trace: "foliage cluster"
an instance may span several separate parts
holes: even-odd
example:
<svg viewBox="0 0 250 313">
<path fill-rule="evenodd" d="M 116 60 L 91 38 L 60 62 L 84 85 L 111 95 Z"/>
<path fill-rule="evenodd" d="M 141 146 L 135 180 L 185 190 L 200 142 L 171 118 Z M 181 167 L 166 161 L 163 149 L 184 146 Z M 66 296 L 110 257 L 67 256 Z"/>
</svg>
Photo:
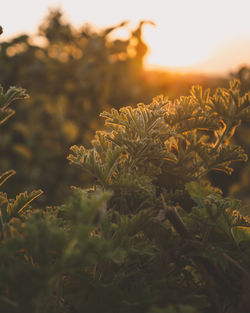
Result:
<svg viewBox="0 0 250 313">
<path fill-rule="evenodd" d="M 142 28 L 146 21 L 140 23 L 136 29 L 131 32 L 128 39 L 120 40 L 111 37 L 112 33 L 127 25 L 125 23 L 99 31 L 94 30 L 88 25 L 76 29 L 64 20 L 60 11 L 55 10 L 51 12 L 39 29 L 39 46 L 29 35 L 23 35 L 0 44 L 1 85 L 5 88 L 13 84 L 28 89 L 31 96 L 30 100 L 22 104 L 15 121 L 10 125 L 5 126 L 2 131 L 1 150 L 1 166 L 3 171 L 11 167 L 15 168 L 18 174 L 13 183 L 12 189 L 5 191 L 16 192 L 20 183 L 27 188 L 43 188 L 46 192 L 44 196 L 44 203 L 61 202 L 63 194 L 67 194 L 67 186 L 77 181 L 82 184 L 88 179 L 72 169 L 68 168 L 65 153 L 72 144 L 83 143 L 87 144 L 95 131 L 101 125 L 96 118 L 101 111 L 108 108 L 112 102 L 118 107 L 138 100 L 148 93 L 142 82 L 143 78 L 142 61 L 147 49 L 146 44 L 142 40 Z"/>
<path fill-rule="evenodd" d="M 207 177 L 208 171 L 217 170 L 231 172 L 230 162 L 246 160 L 246 155 L 241 147 L 233 145 L 230 140 L 241 120 L 248 119 L 250 114 L 250 95 L 240 96 L 238 81 L 233 81 L 228 89 L 218 89 L 213 95 L 199 87 L 193 87 L 189 96 L 172 101 L 162 97 L 155 98 L 148 106 L 142 103 L 133 108 L 129 107 L 102 113 L 109 130 L 96 133 L 92 149 L 73 146 L 70 161 L 81 167 L 93 177 L 94 187 L 89 189 L 73 188 L 73 196 L 65 205 L 43 209 L 32 208 L 29 204 L 40 192 L 19 196 L 14 200 L 8 200 L 6 194 L 1 193 L 1 217 L 0 264 L 0 311 L 8 313 L 40 312 L 47 313 L 109 312 L 134 313 L 193 313 L 197 312 L 240 313 L 249 313 L 250 249 L 249 217 L 242 212 L 249 210 L 238 201 L 222 197 L 219 190 L 210 186 Z M 12 114 L 8 106 L 11 100 L 27 96 L 23 90 L 12 88 L 1 94 L 1 111 L 4 120 Z M 10 172 L 2 176 L 2 183 L 10 176 Z"/>
<path fill-rule="evenodd" d="M 246 164 L 239 164 L 236 168 L 236 172 L 238 173 L 237 177 L 231 185 L 229 191 L 230 196 L 239 198 L 245 201 L 249 201 L 249 192 L 250 184 L 249 180 L 250 174 L 250 167 L 248 163 Z M 243 66 L 236 72 L 231 74 L 232 78 L 240 80 L 240 88 L 241 94 L 243 94 L 250 91 L 250 67 Z M 240 131 L 237 131 L 234 137 L 234 141 L 244 146 L 247 153 L 249 156 L 250 150 L 250 142 L 249 138 L 250 131 L 249 122 L 243 122 L 240 128 Z"/>
<path fill-rule="evenodd" d="M 42 24 L 39 33 L 39 41 L 28 35 L 23 35 L 1 43 L 0 50 L 1 83 L 5 89 L 12 85 L 21 86 L 29 91 L 30 99 L 22 103 L 14 119 L 2 127 L 2 139 L 0 143 L 0 163 L 2 172 L 12 167 L 18 172 L 10 184 L 6 184 L 3 188 L 14 196 L 18 191 L 21 184 L 24 188 L 37 189 L 42 188 L 45 192 L 39 200 L 41 204 L 62 203 L 68 193 L 68 186 L 72 184 L 82 185 L 88 181 L 88 176 L 67 166 L 66 153 L 71 145 L 78 144 L 88 145 L 95 131 L 103 126 L 97 118 L 99 113 L 112 107 L 118 109 L 123 106 L 141 101 L 148 102 L 155 96 L 162 93 L 173 96 L 186 94 L 190 85 L 200 80 L 203 85 L 208 84 L 205 80 L 193 77 L 185 78 L 155 71 L 146 71 L 143 67 L 143 58 L 148 49 L 142 39 L 142 31 L 146 21 L 140 23 L 137 28 L 132 30 L 127 39 L 119 40 L 114 37 L 116 32 L 122 28 L 126 29 L 125 23 L 110 28 L 97 31 L 88 25 L 76 29 L 63 18 L 61 12 L 52 11 Z"/>
<path fill-rule="evenodd" d="M 22 193 L 11 200 L 6 192 L 0 191 L 0 312 L 11 313 L 33 312 L 38 313 L 128 313 L 248 313 L 250 309 L 250 228 L 249 206 L 244 205 L 238 200 L 223 197 L 221 191 L 210 184 L 209 175 L 212 171 L 223 171 L 229 175 L 232 171 L 232 161 L 247 161 L 247 156 L 242 147 L 232 140 L 238 125 L 250 119 L 250 94 L 242 95 L 238 81 L 232 81 L 228 89 L 219 88 L 213 93 L 198 86 L 192 88 L 190 95 L 173 100 L 163 97 L 158 97 L 148 104 L 142 104 L 104 111 L 101 115 L 105 120 L 106 131 L 97 131 L 91 148 L 74 145 L 68 159 L 91 177 L 93 185 L 90 189 L 72 187 L 73 196 L 63 205 L 38 209 L 30 203 L 42 194 L 41 190 Z M 27 95 L 24 89 L 12 87 L 5 92 L 0 86 L 0 124 L 4 124 L 14 113 L 10 106 L 13 101 L 26 99 Z M 55 43 L 69 40 L 69 30 L 65 24 L 60 33 L 53 32 L 57 19 L 45 26 L 47 38 Z M 15 174 L 14 170 L 7 170 L 0 177 L 0 187 Z M 60 114 L 57 107 L 53 113 L 55 120 L 68 117 Z"/>
</svg>

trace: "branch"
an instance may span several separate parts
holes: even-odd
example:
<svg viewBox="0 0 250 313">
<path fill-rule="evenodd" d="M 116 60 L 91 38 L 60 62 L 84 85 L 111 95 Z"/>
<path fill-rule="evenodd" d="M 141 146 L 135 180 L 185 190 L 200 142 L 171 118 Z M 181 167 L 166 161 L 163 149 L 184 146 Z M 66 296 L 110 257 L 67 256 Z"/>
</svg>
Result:
<svg viewBox="0 0 250 313">
<path fill-rule="evenodd" d="M 166 216 L 174 227 L 177 232 L 182 238 L 191 240 L 193 239 L 191 234 L 188 231 L 185 226 L 185 225 L 177 211 L 175 207 L 171 206 L 168 206 L 165 201 L 163 194 L 161 194 L 162 201 L 164 208 L 164 209 Z"/>
</svg>

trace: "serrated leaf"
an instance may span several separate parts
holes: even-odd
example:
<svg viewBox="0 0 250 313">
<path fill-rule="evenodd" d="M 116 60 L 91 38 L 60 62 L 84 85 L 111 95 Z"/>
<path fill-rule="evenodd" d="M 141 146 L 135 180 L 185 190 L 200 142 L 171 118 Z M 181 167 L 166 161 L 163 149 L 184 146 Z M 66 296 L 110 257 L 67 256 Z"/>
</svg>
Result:
<svg viewBox="0 0 250 313">
<path fill-rule="evenodd" d="M 0 186 L 2 186 L 11 176 L 15 175 L 16 172 L 14 170 L 10 170 L 5 172 L 0 176 Z"/>
<path fill-rule="evenodd" d="M 18 216 L 29 204 L 43 193 L 43 191 L 41 190 L 35 190 L 28 194 L 27 192 L 26 192 L 19 194 L 14 201 L 15 202 L 9 202 L 7 208 L 7 217 L 5 222 L 7 222 L 14 217 Z"/>
</svg>

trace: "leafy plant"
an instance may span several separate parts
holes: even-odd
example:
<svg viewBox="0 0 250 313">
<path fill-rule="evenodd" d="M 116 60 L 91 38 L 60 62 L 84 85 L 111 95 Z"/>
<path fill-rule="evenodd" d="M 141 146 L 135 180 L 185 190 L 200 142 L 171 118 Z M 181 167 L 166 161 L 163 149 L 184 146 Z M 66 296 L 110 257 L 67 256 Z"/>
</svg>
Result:
<svg viewBox="0 0 250 313">
<path fill-rule="evenodd" d="M 66 21 L 62 13 L 58 10 L 52 10 L 42 23 L 38 30 L 40 38 L 45 43 L 39 46 L 31 35 L 25 34 L 0 43 L 0 57 L 1 75 L 0 82 L 5 89 L 12 84 L 28 89 L 31 99 L 20 107 L 14 121 L 2 129 L 2 139 L 0 144 L 1 154 L 0 158 L 3 171 L 15 167 L 18 173 L 10 191 L 5 185 L 6 192 L 16 194 L 21 183 L 25 189 L 32 188 L 36 189 L 42 188 L 45 192 L 38 202 L 40 206 L 63 203 L 69 193 L 69 186 L 77 182 L 82 185 L 88 181 L 88 177 L 71 167 L 67 167 L 66 153 L 71 145 L 81 143 L 88 144 L 96 129 L 103 126 L 96 118 L 102 110 L 108 109 L 111 103 L 117 107 L 147 98 L 145 82 L 143 75 L 142 60 L 148 49 L 142 39 L 142 30 L 146 22 L 142 22 L 128 34 L 128 38 L 123 40 L 114 39 L 111 35 L 119 29 L 128 27 L 126 22 L 98 31 L 88 25 L 84 25 L 76 29 Z"/>
<path fill-rule="evenodd" d="M 32 191 L 29 195 L 27 192 L 18 195 L 15 200 L 9 200 L 6 193 L 0 192 L 0 237 L 3 238 L 5 228 L 8 227 L 8 223 L 12 218 L 20 216 L 28 205 L 31 202 L 40 195 L 42 194 L 42 190 Z M 5 94 L 1 85 L 0 86 L 0 124 L 2 124 L 16 112 L 9 107 L 12 102 L 18 99 L 27 99 L 28 97 L 24 89 L 14 87 L 10 87 Z M 9 178 L 15 174 L 15 170 L 10 170 L 3 173 L 0 177 L 0 186 L 2 186 Z"/>
<path fill-rule="evenodd" d="M 3 238 L 5 228 L 8 226 L 8 223 L 12 218 L 20 216 L 29 203 L 42 194 L 42 190 L 37 190 L 39 191 L 34 191 L 29 194 L 26 192 L 18 195 L 15 200 L 10 200 L 7 198 L 7 194 L 0 191 L 0 238 Z M 25 90 L 21 88 L 10 87 L 5 94 L 3 88 L 0 84 L 0 125 L 6 122 L 15 112 L 10 106 L 13 101 L 18 100 L 27 99 L 28 97 Z M 12 176 L 15 174 L 15 170 L 9 170 L 0 175 L 0 187 Z M 0 35 L 3 31 L 1 25 L 0 27 Z"/>
<path fill-rule="evenodd" d="M 196 181 L 205 183 L 207 175 L 211 170 L 223 171 L 229 174 L 233 173 L 230 164 L 234 161 L 247 161 L 247 156 L 241 147 L 230 143 L 231 138 L 242 120 L 250 119 L 249 95 L 240 96 L 238 82 L 233 80 L 230 84 L 230 89 L 218 89 L 212 97 L 208 89 L 204 91 L 198 86 L 192 88 L 190 96 L 180 98 L 173 102 L 163 97 L 156 98 L 149 105 L 139 104 L 135 108 L 125 107 L 119 110 L 112 109 L 111 113 L 105 112 L 101 114 L 109 131 L 97 132 L 95 138 L 92 142 L 93 148 L 88 150 L 81 146 L 74 146 L 70 149 L 75 153 L 69 156 L 70 161 L 79 165 L 91 174 L 96 179 L 96 183 L 105 188 L 113 189 L 119 194 L 127 194 L 135 191 L 142 195 L 144 199 L 151 199 L 151 204 L 158 205 L 159 195 L 163 193 L 172 198 L 177 192 L 185 194 L 185 184 L 191 181 Z"/>
<path fill-rule="evenodd" d="M 229 89 L 217 89 L 214 94 L 199 87 L 193 87 L 189 96 L 172 101 L 163 97 L 156 98 L 149 104 L 140 104 L 102 113 L 108 131 L 97 131 L 90 150 L 80 146 L 73 146 L 69 160 L 84 169 L 93 179 L 93 187 L 88 189 L 73 187 L 73 195 L 64 205 L 42 209 L 31 209 L 30 202 L 40 195 L 41 191 L 21 194 L 11 201 L 4 192 L 0 193 L 1 220 L 0 225 L 0 311 L 8 313 L 79 313 L 83 312 L 96 313 L 195 313 L 246 313 L 250 311 L 249 295 L 250 285 L 250 235 L 249 207 L 237 200 L 223 197 L 221 191 L 210 184 L 208 174 L 212 171 L 223 171 L 228 174 L 232 173 L 231 163 L 235 161 L 247 161 L 247 155 L 240 146 L 233 144 L 231 139 L 242 120 L 248 120 L 250 116 L 250 106 L 249 95 L 240 95 L 238 81 L 231 81 Z M 2 122 L 14 114 L 9 105 L 14 99 L 27 98 L 24 90 L 12 87 L 5 94 L 1 88 L 0 107 Z M 51 31 L 52 23 L 46 26 L 48 38 L 56 44 L 62 40 L 66 42 L 70 40 L 69 28 L 64 26 L 58 34 Z M 12 169 L 0 176 L 0 187 L 15 173 Z"/>
<path fill-rule="evenodd" d="M 247 312 L 249 305 L 247 296 L 249 289 L 249 251 L 246 247 L 249 243 L 249 219 L 241 214 L 242 206 L 239 201 L 222 198 L 221 191 L 209 185 L 208 173 L 212 171 L 222 171 L 232 174 L 231 162 L 236 161 L 246 161 L 247 157 L 243 149 L 239 146 L 232 144 L 230 140 L 242 120 L 249 120 L 250 114 L 249 95 L 240 96 L 239 81 L 231 81 L 229 89 L 219 89 L 211 96 L 209 90 L 204 90 L 198 86 L 192 88 L 189 96 L 172 101 L 162 97 L 155 98 L 149 105 L 141 103 L 134 107 L 125 107 L 119 110 L 112 109 L 110 113 L 106 112 L 102 113 L 108 131 L 98 131 L 92 143 L 93 149 L 86 149 L 82 146 L 73 146 L 69 160 L 81 167 L 93 176 L 95 186 L 99 186 L 104 190 L 110 190 L 114 193 L 109 200 L 108 210 L 112 216 L 125 216 L 130 221 L 146 213 L 149 219 L 146 225 L 142 222 L 136 226 L 145 238 L 156 245 L 156 251 L 151 261 L 157 266 L 160 258 L 168 265 L 178 269 L 170 279 L 175 287 L 177 298 L 173 297 L 157 302 L 164 306 L 169 305 L 188 304 L 188 299 L 197 310 L 207 312 Z M 166 279 L 170 269 L 163 268 L 162 276 Z M 195 305 L 195 297 L 201 298 Z M 165 289 L 169 287 L 165 280 Z"/>
<path fill-rule="evenodd" d="M 143 39 L 143 30 L 150 21 L 142 21 L 130 30 L 126 22 L 99 30 L 95 25 L 84 25 L 76 28 L 68 21 L 60 10 L 54 8 L 42 22 L 38 30 L 39 38 L 32 36 L 28 33 L 0 42 L 0 63 L 1 73 L 0 82 L 5 89 L 12 85 L 22 86 L 28 90 L 31 98 L 19 107 L 18 113 L 13 120 L 2 128 L 2 139 L 0 143 L 0 160 L 2 171 L 15 168 L 18 173 L 11 185 L 4 186 L 7 193 L 13 196 L 18 193 L 20 184 L 26 189 L 41 189 L 45 191 L 42 197 L 38 198 L 37 205 L 41 206 L 64 203 L 69 193 L 69 186 L 73 184 L 84 186 L 89 183 L 89 176 L 73 167 L 69 167 L 66 158 L 67 152 L 70 146 L 82 144 L 90 148 L 90 142 L 96 130 L 103 128 L 103 121 L 97 117 L 104 110 L 109 110 L 113 107 L 117 109 L 129 104 L 134 104 L 140 102 L 149 103 L 153 97 L 159 94 L 166 94 L 173 98 L 180 95 L 186 95 L 191 85 L 198 83 L 208 87 L 223 86 L 224 81 L 213 77 L 209 78 L 201 75 L 184 75 L 148 69 L 143 66 L 144 59 L 148 51 L 147 45 Z M 117 39 L 117 33 L 120 29 L 128 34 L 126 39 Z"/>
</svg>

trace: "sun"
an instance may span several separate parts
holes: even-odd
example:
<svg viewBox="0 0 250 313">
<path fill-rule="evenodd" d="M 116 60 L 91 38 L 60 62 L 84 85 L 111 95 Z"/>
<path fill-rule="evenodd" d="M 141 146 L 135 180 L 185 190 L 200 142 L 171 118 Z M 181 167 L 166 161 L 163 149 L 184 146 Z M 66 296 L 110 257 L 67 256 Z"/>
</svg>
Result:
<svg viewBox="0 0 250 313">
<path fill-rule="evenodd" d="M 165 12 L 157 16 L 155 20 L 157 25 L 156 27 L 146 27 L 144 33 L 144 37 L 150 48 L 151 52 L 148 56 L 146 64 L 168 67 L 181 68 L 189 67 L 191 68 L 209 59 L 213 54 L 216 48 L 222 44 L 222 41 L 227 39 L 227 33 L 225 28 L 218 16 L 218 12 L 213 10 L 207 3 L 204 8 L 204 3 L 200 1 L 191 0 L 189 1 L 183 1 L 171 2 L 171 4 Z"/>
<path fill-rule="evenodd" d="M 174 32 L 164 32 L 162 28 L 157 30 L 158 29 L 149 29 L 149 28 L 145 30 L 145 41 L 149 44 L 150 50 L 146 63 L 146 65 L 153 65 L 165 67 L 180 68 L 189 68 L 198 64 L 206 60 L 211 54 L 214 42 L 204 37 L 199 34 L 199 29 L 196 29 L 196 37 L 193 36 L 194 33 L 192 29 L 189 24 L 189 29 L 183 30 L 176 28 Z"/>
<path fill-rule="evenodd" d="M 164 46 L 158 42 L 153 43 L 154 37 L 149 40 L 153 48 L 153 52 L 149 56 L 147 60 L 147 64 L 153 64 L 158 66 L 175 67 L 189 67 L 197 64 L 205 60 L 209 55 L 209 48 L 204 45 L 202 47 L 198 44 L 188 42 L 184 42 L 183 38 L 179 41 L 175 39 L 170 43 Z"/>
</svg>

